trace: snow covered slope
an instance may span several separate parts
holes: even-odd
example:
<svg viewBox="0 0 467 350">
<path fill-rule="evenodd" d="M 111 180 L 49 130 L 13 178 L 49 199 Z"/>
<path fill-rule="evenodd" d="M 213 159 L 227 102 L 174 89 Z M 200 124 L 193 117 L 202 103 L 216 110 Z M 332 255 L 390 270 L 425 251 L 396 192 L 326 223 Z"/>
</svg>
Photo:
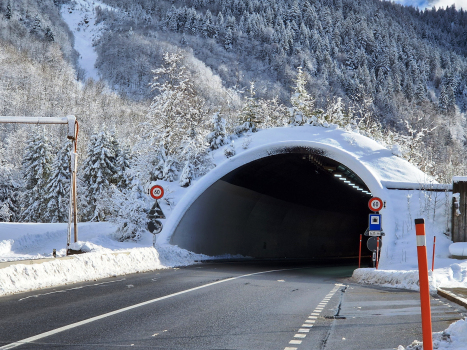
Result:
<svg viewBox="0 0 467 350">
<path fill-rule="evenodd" d="M 86 73 L 86 78 L 91 78 L 95 80 L 99 80 L 99 75 L 95 65 L 97 58 L 97 54 L 93 47 L 93 42 L 100 37 L 103 24 L 96 24 L 96 8 L 99 7 L 112 10 L 111 7 L 99 1 L 93 0 L 73 0 L 68 4 L 62 5 L 60 13 L 74 35 L 75 40 L 74 45 L 75 50 L 79 53 L 79 66 L 84 69 Z"/>
</svg>

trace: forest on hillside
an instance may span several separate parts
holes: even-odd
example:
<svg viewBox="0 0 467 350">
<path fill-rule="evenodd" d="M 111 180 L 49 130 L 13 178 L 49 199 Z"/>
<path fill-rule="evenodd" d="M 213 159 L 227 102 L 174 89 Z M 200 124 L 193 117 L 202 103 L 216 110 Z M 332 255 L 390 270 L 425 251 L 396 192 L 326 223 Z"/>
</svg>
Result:
<svg viewBox="0 0 467 350">
<path fill-rule="evenodd" d="M 101 80 L 86 79 L 86 73 L 78 65 L 78 54 L 73 48 L 74 36 L 60 15 L 60 8 L 78 12 L 75 0 L 0 0 L 0 115 L 77 116 L 81 122 L 81 193 L 96 197 L 104 192 L 121 206 L 110 207 L 108 199 L 82 211 L 84 220 L 102 220 L 125 215 L 124 197 L 132 198 L 135 210 L 144 211 L 145 202 L 138 202 L 142 178 L 171 180 L 185 187 L 211 168 L 209 152 L 243 135 L 268 127 L 310 124 L 326 127 L 331 123 L 370 136 L 441 181 L 449 182 L 452 175 L 465 175 L 467 92 L 467 12 L 455 8 L 420 10 L 380 0 L 328 0 L 308 1 L 286 0 L 133 0 L 101 0 L 108 6 L 96 7 L 97 22 L 105 28 L 93 44 L 98 56 L 96 64 Z M 50 155 L 42 168 L 44 184 L 28 183 L 32 155 L 42 152 L 58 155 L 62 146 L 52 142 L 62 132 L 57 130 L 1 125 L 0 130 L 0 205 L 4 213 L 0 220 L 58 220 L 55 209 L 45 217 L 27 217 L 29 205 L 23 200 L 35 187 L 48 188 L 60 163 Z M 107 175 L 92 174 L 91 164 L 96 164 L 98 146 L 106 150 L 100 161 Z M 47 199 L 41 205 L 46 209 L 51 199 Z"/>
</svg>

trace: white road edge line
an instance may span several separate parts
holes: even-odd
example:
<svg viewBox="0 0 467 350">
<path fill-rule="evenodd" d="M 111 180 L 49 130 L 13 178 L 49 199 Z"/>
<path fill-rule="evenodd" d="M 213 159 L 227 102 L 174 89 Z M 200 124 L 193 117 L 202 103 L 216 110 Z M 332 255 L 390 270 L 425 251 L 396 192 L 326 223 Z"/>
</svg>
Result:
<svg viewBox="0 0 467 350">
<path fill-rule="evenodd" d="M 35 341 L 58 333 L 84 325 L 95 321 L 121 313 L 143 306 L 187 293 L 212 286 L 218 284 L 238 279 L 255 275 L 297 269 L 296 267 L 291 269 L 284 269 L 264 271 L 229 278 L 182 291 L 168 295 L 130 306 L 110 312 L 74 323 L 46 332 L 0 347 L 1 350 L 12 349 Z"/>
</svg>

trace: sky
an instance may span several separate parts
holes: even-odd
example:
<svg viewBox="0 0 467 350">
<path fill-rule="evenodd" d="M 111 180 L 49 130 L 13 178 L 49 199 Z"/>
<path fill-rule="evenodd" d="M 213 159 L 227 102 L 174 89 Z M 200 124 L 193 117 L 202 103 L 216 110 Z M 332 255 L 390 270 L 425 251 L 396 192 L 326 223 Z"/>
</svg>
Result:
<svg viewBox="0 0 467 350">
<path fill-rule="evenodd" d="M 398 3 L 409 6 L 413 6 L 418 7 L 421 9 L 436 7 L 441 7 L 445 8 L 447 6 L 455 5 L 457 9 L 462 9 L 467 10 L 467 0 L 395 0 L 396 3 Z"/>
</svg>

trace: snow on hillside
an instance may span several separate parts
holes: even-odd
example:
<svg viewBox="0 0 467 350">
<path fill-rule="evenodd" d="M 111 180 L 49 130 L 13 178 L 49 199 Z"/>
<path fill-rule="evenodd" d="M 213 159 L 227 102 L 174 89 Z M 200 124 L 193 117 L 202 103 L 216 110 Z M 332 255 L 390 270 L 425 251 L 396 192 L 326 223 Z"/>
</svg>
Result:
<svg viewBox="0 0 467 350">
<path fill-rule="evenodd" d="M 79 54 L 79 66 L 84 69 L 86 73 L 86 78 L 91 78 L 95 80 L 99 80 L 99 75 L 95 65 L 97 58 L 97 54 L 93 47 L 93 42 L 100 37 L 103 24 L 96 24 L 96 8 L 99 7 L 109 10 L 113 10 L 111 7 L 99 1 L 93 0 L 72 0 L 71 3 L 62 5 L 61 12 L 62 17 L 74 35 L 75 40 L 74 44 L 74 48 Z"/>
</svg>

